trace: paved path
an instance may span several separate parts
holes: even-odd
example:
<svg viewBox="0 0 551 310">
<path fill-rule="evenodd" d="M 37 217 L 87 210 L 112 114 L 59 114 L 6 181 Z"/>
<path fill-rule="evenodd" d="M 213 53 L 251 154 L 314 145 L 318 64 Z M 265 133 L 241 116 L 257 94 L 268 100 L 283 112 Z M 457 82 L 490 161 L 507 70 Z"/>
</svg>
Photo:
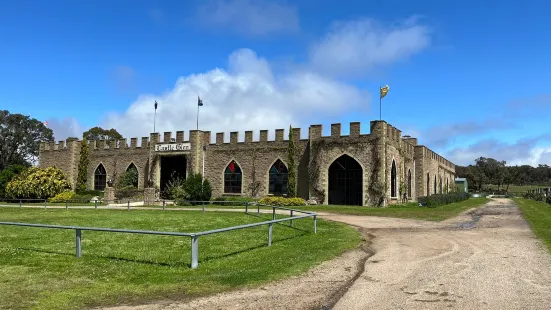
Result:
<svg viewBox="0 0 551 310">
<path fill-rule="evenodd" d="M 372 247 L 376 254 L 369 258 L 362 274 L 335 305 L 333 309 L 540 309 L 551 309 L 551 257 L 540 241 L 536 238 L 512 201 L 508 199 L 495 199 L 490 203 L 474 212 L 445 222 L 419 225 L 417 221 L 399 220 L 374 220 L 369 218 L 330 216 L 331 219 L 369 228 L 375 236 Z"/>
</svg>

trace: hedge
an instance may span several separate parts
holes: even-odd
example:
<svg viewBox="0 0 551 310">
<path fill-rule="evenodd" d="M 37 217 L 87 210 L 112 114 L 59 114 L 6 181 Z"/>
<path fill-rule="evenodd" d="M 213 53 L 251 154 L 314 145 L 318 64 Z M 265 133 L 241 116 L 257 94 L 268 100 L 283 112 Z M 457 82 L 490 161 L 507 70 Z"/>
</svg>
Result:
<svg viewBox="0 0 551 310">
<path fill-rule="evenodd" d="M 452 203 L 463 201 L 469 199 L 469 194 L 464 192 L 456 193 L 458 192 L 450 192 L 452 193 L 440 194 L 436 194 L 429 196 L 424 196 L 417 199 L 420 205 L 424 207 L 435 207 Z"/>
<path fill-rule="evenodd" d="M 302 206 L 306 205 L 306 203 L 304 199 L 295 197 L 295 198 L 282 197 L 278 196 L 269 196 L 262 198 L 259 202 L 259 203 L 268 205 L 285 206 Z"/>
</svg>

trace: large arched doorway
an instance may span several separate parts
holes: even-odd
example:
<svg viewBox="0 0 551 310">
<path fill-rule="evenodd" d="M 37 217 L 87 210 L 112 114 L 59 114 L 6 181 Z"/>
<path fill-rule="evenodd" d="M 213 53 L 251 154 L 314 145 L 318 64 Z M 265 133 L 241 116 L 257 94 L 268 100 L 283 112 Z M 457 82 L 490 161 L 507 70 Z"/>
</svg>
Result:
<svg viewBox="0 0 551 310">
<path fill-rule="evenodd" d="M 328 173 L 329 177 L 328 189 L 328 203 L 332 205 L 363 205 L 362 200 L 363 179 L 362 176 L 363 172 L 359 163 L 351 157 L 347 155 L 342 155 L 330 165 Z"/>
<path fill-rule="evenodd" d="M 397 196 L 396 175 L 397 175 L 396 169 L 396 165 L 394 160 L 392 160 L 391 171 L 391 196 L 392 198 L 396 198 Z"/>
</svg>

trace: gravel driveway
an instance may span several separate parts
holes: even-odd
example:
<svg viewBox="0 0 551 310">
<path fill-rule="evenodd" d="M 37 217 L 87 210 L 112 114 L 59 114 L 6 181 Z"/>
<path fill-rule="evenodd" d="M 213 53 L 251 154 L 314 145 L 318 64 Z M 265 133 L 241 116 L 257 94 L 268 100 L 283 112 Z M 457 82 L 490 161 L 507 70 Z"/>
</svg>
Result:
<svg viewBox="0 0 551 310">
<path fill-rule="evenodd" d="M 131 307 L 119 307 L 111 309 L 329 309 L 542 309 L 551 309 L 551 256 L 532 232 L 512 201 L 508 199 L 494 199 L 482 208 L 467 212 L 460 216 L 440 223 L 411 220 L 361 216 L 325 215 L 320 217 L 357 226 L 369 241 L 363 248 L 349 251 L 342 256 L 314 268 L 304 275 L 268 284 L 260 288 L 240 290 L 197 299 L 187 302 L 170 302 Z"/>
</svg>

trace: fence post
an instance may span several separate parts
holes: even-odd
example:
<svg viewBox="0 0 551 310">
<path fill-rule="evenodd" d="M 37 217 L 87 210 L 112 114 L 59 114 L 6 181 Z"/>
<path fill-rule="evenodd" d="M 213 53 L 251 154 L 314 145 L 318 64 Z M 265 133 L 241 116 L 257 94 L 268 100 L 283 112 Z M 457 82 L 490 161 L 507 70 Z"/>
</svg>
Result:
<svg viewBox="0 0 551 310">
<path fill-rule="evenodd" d="M 164 201 L 163 199 L 163 207 L 162 205 L 163 211 L 165 211 L 166 203 L 165 199 Z"/>
<path fill-rule="evenodd" d="M 97 208 L 97 200 L 98 199 L 94 200 L 94 206 L 96 210 Z"/>
<path fill-rule="evenodd" d="M 128 200 L 127 203 L 127 210 L 130 211 L 130 200 Z"/>
<path fill-rule="evenodd" d="M 290 210 L 290 219 L 291 217 L 290 222 L 290 226 L 293 227 L 293 219 L 292 221 L 293 215 L 293 210 Z"/>
<path fill-rule="evenodd" d="M 81 231 L 80 229 L 76 229 L 76 257 L 79 258 L 80 258 L 82 254 L 81 241 Z"/>
<path fill-rule="evenodd" d="M 272 242 L 272 236 L 273 228 L 273 224 L 271 223 L 269 224 L 268 239 L 268 246 L 271 246 Z"/>
<path fill-rule="evenodd" d="M 191 268 L 194 269 L 198 268 L 198 237 L 197 235 L 193 235 L 191 238 Z"/>
<path fill-rule="evenodd" d="M 276 219 L 275 208 L 276 207 L 272 207 L 273 209 L 272 220 L 275 220 Z"/>
<path fill-rule="evenodd" d="M 21 209 L 22 207 L 22 201 L 20 198 L 19 203 Z"/>
<path fill-rule="evenodd" d="M 205 212 L 205 204 L 203 200 L 202 205 L 202 212 Z"/>
<path fill-rule="evenodd" d="M 314 228 L 314 233 L 317 233 L 317 222 L 316 215 L 313 216 Z"/>
<path fill-rule="evenodd" d="M 260 216 L 260 204 L 257 204 L 257 216 Z"/>
<path fill-rule="evenodd" d="M 245 213 L 248 214 L 248 202 L 246 202 L 245 206 L 246 210 Z"/>
<path fill-rule="evenodd" d="M 44 204 L 45 209 L 47 206 L 47 199 L 45 199 Z"/>
<path fill-rule="evenodd" d="M 66 200 L 66 211 L 68 208 L 68 200 Z"/>
</svg>

